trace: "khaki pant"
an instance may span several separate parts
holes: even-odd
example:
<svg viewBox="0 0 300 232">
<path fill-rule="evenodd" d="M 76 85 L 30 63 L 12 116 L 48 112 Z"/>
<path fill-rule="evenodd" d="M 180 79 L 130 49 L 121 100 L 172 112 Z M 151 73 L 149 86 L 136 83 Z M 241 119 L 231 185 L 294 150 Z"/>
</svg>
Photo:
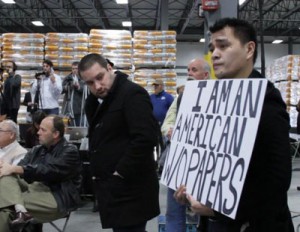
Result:
<svg viewBox="0 0 300 232">
<path fill-rule="evenodd" d="M 49 188 L 43 184 L 39 182 L 33 182 L 31 185 L 16 176 L 5 176 L 0 179 L 0 231 L 3 232 L 9 231 L 7 226 L 10 219 L 10 215 L 14 210 L 14 205 L 19 204 L 24 205 L 28 211 L 34 218 L 38 222 L 47 222 L 55 220 L 64 216 L 66 216 L 58 211 L 58 207 L 55 199 Z"/>
</svg>

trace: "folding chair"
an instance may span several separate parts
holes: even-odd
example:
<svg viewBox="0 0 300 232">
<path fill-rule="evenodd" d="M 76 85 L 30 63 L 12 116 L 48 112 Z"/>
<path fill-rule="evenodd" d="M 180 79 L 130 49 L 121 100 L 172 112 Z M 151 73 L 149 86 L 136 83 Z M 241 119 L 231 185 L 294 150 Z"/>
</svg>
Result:
<svg viewBox="0 0 300 232">
<path fill-rule="evenodd" d="M 65 219 L 65 221 L 64 221 L 62 229 L 59 228 L 52 220 L 52 222 L 48 222 L 59 232 L 65 232 L 67 226 L 71 213 L 72 212 L 68 212 L 66 216 L 64 218 L 56 219 L 58 220 Z"/>
<path fill-rule="evenodd" d="M 298 155 L 300 156 L 299 152 L 298 151 L 300 143 L 300 141 L 292 141 L 294 142 L 290 142 L 291 152 L 292 157 L 292 161 L 294 161 L 295 157 Z"/>
</svg>

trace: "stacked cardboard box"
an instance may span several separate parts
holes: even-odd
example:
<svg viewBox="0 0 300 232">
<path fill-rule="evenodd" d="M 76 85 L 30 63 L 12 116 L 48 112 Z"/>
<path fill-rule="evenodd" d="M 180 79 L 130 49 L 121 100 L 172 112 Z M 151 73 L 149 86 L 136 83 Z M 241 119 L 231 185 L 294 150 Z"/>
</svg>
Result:
<svg viewBox="0 0 300 232">
<path fill-rule="evenodd" d="M 296 127 L 297 121 L 297 117 L 298 113 L 296 110 L 296 106 L 300 98 L 300 82 L 299 84 L 300 76 L 300 55 L 289 55 L 276 59 L 266 70 L 266 77 L 271 81 L 275 83 L 275 85 L 280 91 L 283 99 L 287 105 L 287 110 L 290 115 L 290 123 L 292 127 Z"/>
</svg>

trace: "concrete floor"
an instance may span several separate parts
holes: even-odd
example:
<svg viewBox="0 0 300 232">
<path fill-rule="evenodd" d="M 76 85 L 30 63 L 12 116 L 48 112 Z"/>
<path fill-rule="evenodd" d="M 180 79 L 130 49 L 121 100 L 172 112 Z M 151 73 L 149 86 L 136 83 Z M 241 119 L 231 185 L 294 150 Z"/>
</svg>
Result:
<svg viewBox="0 0 300 232">
<path fill-rule="evenodd" d="M 82 208 L 80 208 L 75 212 L 73 212 L 71 216 L 67 227 L 66 232 L 110 232 L 113 230 L 107 229 L 103 229 L 101 228 L 99 216 L 97 212 L 92 212 L 93 207 L 93 203 L 90 201 L 86 201 Z M 296 158 L 293 162 L 293 166 L 292 181 L 288 195 L 289 195 L 289 206 L 293 216 L 300 215 L 300 191 L 297 191 L 297 186 L 300 186 L 300 158 Z M 166 187 L 161 186 L 160 191 L 160 197 L 161 213 L 164 214 L 166 209 Z M 158 228 L 157 217 L 148 222 L 147 227 L 147 232 L 158 232 Z M 43 228 L 43 232 L 57 232 L 51 225 L 45 224 Z M 298 224 L 300 225 L 300 216 L 293 218 L 293 220 L 296 232 L 300 232 L 300 226 L 298 230 L 297 229 Z M 60 227 L 62 224 L 62 220 L 57 220 L 56 222 Z"/>
</svg>

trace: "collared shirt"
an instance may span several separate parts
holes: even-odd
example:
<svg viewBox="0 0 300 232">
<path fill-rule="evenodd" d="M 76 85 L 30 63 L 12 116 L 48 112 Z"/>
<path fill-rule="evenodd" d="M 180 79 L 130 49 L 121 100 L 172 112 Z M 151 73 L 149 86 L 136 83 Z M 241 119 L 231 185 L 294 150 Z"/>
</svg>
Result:
<svg viewBox="0 0 300 232">
<path fill-rule="evenodd" d="M 55 74 L 53 74 L 55 77 L 55 82 L 53 83 L 50 79 L 50 77 L 45 77 L 40 80 L 40 89 L 39 108 L 42 109 L 51 109 L 58 108 L 59 106 L 59 101 L 58 101 L 62 91 L 62 84 L 61 77 Z M 38 80 L 35 80 L 32 87 L 32 94 L 36 94 L 38 86 Z"/>
<path fill-rule="evenodd" d="M 15 141 L 10 144 L 2 148 L 0 148 L 0 159 L 5 158 L 3 157 L 7 155 L 19 144 L 17 143 L 19 142 Z M 22 156 L 17 156 L 17 157 L 12 159 L 10 163 L 15 165 L 24 157 Z"/>
<path fill-rule="evenodd" d="M 167 112 L 173 101 L 173 96 L 163 90 L 163 91 L 157 94 L 151 94 L 151 96 L 150 96 L 153 107 L 153 114 L 161 126 L 165 118 Z"/>
</svg>

